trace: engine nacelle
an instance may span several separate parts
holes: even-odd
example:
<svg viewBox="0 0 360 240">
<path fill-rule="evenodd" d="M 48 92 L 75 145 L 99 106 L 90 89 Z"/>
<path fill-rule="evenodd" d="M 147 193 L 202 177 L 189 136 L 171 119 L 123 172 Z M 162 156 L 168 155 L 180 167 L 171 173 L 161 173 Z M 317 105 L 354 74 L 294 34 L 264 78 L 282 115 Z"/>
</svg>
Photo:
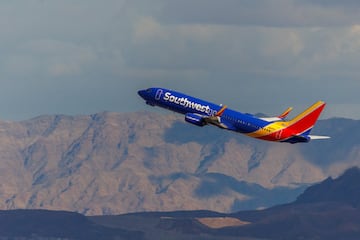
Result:
<svg viewBox="0 0 360 240">
<path fill-rule="evenodd" d="M 186 114 L 185 115 L 185 121 L 195 125 L 199 126 L 203 127 L 202 126 L 206 125 L 206 123 L 201 115 L 193 113 L 188 113 Z"/>
</svg>

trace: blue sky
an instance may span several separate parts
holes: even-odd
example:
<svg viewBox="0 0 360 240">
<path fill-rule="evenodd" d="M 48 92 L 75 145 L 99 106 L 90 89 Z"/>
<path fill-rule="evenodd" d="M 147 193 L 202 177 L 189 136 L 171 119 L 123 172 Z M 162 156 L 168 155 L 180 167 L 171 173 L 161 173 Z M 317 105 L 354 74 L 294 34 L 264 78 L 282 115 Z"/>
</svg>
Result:
<svg viewBox="0 0 360 240">
<path fill-rule="evenodd" d="M 246 112 L 262 112 L 276 115 L 289 106 L 296 106 L 295 113 L 319 99 L 325 100 L 328 104 L 323 117 L 342 116 L 360 119 L 360 1 L 350 0 L 194 0 L 108 0 L 104 1 L 86 0 L 64 0 L 60 1 L 29 0 L 25 1 L 0 1 L 0 119 L 21 120 L 47 114 L 66 114 L 70 115 L 89 114 L 105 111 L 128 112 L 150 110 L 136 94 L 137 89 L 155 86 L 168 87 Z"/>
</svg>

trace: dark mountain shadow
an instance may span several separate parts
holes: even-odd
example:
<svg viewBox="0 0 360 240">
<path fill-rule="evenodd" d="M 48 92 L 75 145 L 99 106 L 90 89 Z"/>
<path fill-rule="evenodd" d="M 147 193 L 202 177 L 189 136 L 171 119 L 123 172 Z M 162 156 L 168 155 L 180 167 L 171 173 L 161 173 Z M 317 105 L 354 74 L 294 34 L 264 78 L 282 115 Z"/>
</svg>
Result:
<svg viewBox="0 0 360 240">
<path fill-rule="evenodd" d="M 315 240 L 360 239 L 360 192 L 360 169 L 352 168 L 336 179 L 328 179 L 307 189 L 297 199 L 291 203 L 277 206 L 262 210 L 243 211 L 230 214 L 219 213 L 207 211 L 189 211 L 158 213 L 140 213 L 106 217 L 96 217 L 96 222 L 114 226 L 116 221 L 121 227 L 132 221 L 134 222 L 128 226 L 135 230 L 137 225 L 147 223 L 147 231 L 153 232 L 155 237 L 150 239 L 158 239 L 162 236 L 169 237 L 167 239 L 220 239 L 224 240 L 243 239 L 280 239 L 284 240 L 303 239 Z M 218 190 L 222 187 L 229 190 L 246 192 L 249 194 L 267 191 L 259 187 L 240 182 L 232 178 L 218 174 L 207 174 L 204 180 L 205 189 L 212 187 Z M 228 218 L 236 218 L 248 224 L 216 228 L 202 224 L 198 218 L 214 218 L 218 221 L 224 221 Z M 216 196 L 217 191 L 209 192 L 203 192 L 200 188 L 197 193 L 203 197 L 209 197 Z"/>
<path fill-rule="evenodd" d="M 282 187 L 278 187 L 271 189 L 267 189 L 257 184 L 240 181 L 232 177 L 218 173 L 208 173 L 202 177 L 200 185 L 195 189 L 194 193 L 198 198 L 203 199 L 215 197 L 222 195 L 225 195 L 232 191 L 248 196 L 250 200 L 235 200 L 232 207 L 232 211 L 255 209 L 273 206 L 277 204 L 294 201 L 299 194 L 303 192 L 306 186 L 303 186 L 293 189 Z"/>
<path fill-rule="evenodd" d="M 72 212 L 39 210 L 9 210 L 7 211 L 0 211 L 0 238 L 11 239 L 85 239 L 83 240 L 92 239 L 143 239 L 143 233 L 138 231 L 132 231 L 110 228 L 95 224 L 86 217 L 80 214 Z"/>
<path fill-rule="evenodd" d="M 347 170 L 344 174 L 339 177 L 335 179 L 329 178 L 320 183 L 307 188 L 305 192 L 298 197 L 295 203 L 300 204 L 307 203 L 330 202 L 335 202 L 352 205 L 351 206 L 359 209 L 360 205 L 360 168 L 354 167 Z"/>
</svg>

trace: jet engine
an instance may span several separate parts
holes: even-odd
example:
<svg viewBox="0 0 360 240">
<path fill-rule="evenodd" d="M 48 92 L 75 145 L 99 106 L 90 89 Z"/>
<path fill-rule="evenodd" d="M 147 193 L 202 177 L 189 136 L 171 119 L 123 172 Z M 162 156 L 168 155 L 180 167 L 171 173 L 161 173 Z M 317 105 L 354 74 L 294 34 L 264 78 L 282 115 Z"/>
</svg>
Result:
<svg viewBox="0 0 360 240">
<path fill-rule="evenodd" d="M 206 125 L 206 123 L 201 115 L 193 113 L 188 113 L 186 114 L 185 115 L 185 121 L 195 125 L 199 126 L 203 127 L 202 126 Z"/>
</svg>

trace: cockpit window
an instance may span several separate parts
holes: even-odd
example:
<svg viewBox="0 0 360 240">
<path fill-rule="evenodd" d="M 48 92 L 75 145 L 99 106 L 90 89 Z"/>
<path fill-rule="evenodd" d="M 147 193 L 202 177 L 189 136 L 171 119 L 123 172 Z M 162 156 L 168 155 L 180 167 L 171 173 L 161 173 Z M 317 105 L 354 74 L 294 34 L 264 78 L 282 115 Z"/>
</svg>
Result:
<svg viewBox="0 0 360 240">
<path fill-rule="evenodd" d="M 146 90 L 147 93 L 151 93 L 151 89 L 150 88 Z"/>
</svg>

